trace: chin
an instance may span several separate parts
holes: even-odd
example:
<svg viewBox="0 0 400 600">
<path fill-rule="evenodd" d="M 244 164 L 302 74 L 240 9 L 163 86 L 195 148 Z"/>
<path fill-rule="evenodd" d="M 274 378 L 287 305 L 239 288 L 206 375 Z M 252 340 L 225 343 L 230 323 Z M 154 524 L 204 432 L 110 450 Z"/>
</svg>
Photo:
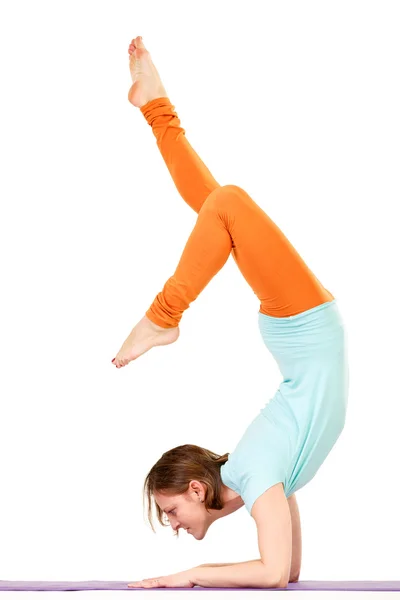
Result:
<svg viewBox="0 0 400 600">
<path fill-rule="evenodd" d="M 203 539 L 204 539 L 205 536 L 207 532 L 207 529 L 200 532 L 199 531 L 195 532 L 191 532 L 194 538 L 199 541 Z"/>
</svg>

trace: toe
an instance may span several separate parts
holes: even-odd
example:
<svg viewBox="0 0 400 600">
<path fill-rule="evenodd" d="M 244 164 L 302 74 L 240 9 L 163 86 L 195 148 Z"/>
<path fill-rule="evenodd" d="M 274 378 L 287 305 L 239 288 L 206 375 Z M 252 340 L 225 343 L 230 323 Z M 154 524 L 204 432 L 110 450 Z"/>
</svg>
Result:
<svg viewBox="0 0 400 600">
<path fill-rule="evenodd" d="M 131 53 L 135 50 L 137 46 L 136 41 L 135 39 L 132 39 L 129 45 L 129 52 Z"/>
</svg>

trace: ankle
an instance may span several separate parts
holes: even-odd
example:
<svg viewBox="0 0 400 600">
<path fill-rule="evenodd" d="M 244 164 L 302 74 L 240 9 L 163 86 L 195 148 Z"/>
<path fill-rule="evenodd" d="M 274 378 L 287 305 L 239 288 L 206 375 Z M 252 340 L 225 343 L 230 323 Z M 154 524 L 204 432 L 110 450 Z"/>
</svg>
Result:
<svg viewBox="0 0 400 600">
<path fill-rule="evenodd" d="M 166 98 L 168 97 L 166 93 L 164 92 L 158 92 L 160 93 L 151 94 L 147 95 L 140 105 L 139 108 L 141 108 L 152 101 L 155 100 L 162 98 Z"/>
</svg>

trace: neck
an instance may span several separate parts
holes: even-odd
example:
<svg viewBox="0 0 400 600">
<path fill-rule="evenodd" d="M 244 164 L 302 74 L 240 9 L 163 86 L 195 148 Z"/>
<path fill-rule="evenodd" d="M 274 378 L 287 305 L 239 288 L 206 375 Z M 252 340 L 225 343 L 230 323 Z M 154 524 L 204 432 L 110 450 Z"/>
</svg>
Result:
<svg viewBox="0 0 400 600">
<path fill-rule="evenodd" d="M 211 514 L 210 517 L 212 522 L 218 519 L 228 515 L 234 512 L 243 506 L 244 502 L 239 494 L 230 488 L 222 484 L 221 498 L 224 507 L 220 510 L 210 509 Z"/>
</svg>

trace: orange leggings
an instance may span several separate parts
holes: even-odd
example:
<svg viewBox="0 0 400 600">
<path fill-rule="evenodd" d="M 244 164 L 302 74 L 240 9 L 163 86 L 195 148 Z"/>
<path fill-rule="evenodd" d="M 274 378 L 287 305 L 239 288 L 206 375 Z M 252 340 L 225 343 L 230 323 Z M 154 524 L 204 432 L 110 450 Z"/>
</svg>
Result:
<svg viewBox="0 0 400 600">
<path fill-rule="evenodd" d="M 231 253 L 242 274 L 260 301 L 260 312 L 273 317 L 285 317 L 297 314 L 334 299 L 333 295 L 325 289 L 278 227 L 244 190 L 234 185 L 219 185 L 187 140 L 174 107 L 167 97 L 161 97 L 149 102 L 140 109 L 151 127 L 158 146 L 179 193 L 188 205 L 198 213 L 196 224 L 189 237 L 174 275 L 167 280 L 162 291 L 158 293 L 146 314 L 151 321 L 165 329 L 178 326 L 183 313 L 224 265 Z"/>
</svg>

